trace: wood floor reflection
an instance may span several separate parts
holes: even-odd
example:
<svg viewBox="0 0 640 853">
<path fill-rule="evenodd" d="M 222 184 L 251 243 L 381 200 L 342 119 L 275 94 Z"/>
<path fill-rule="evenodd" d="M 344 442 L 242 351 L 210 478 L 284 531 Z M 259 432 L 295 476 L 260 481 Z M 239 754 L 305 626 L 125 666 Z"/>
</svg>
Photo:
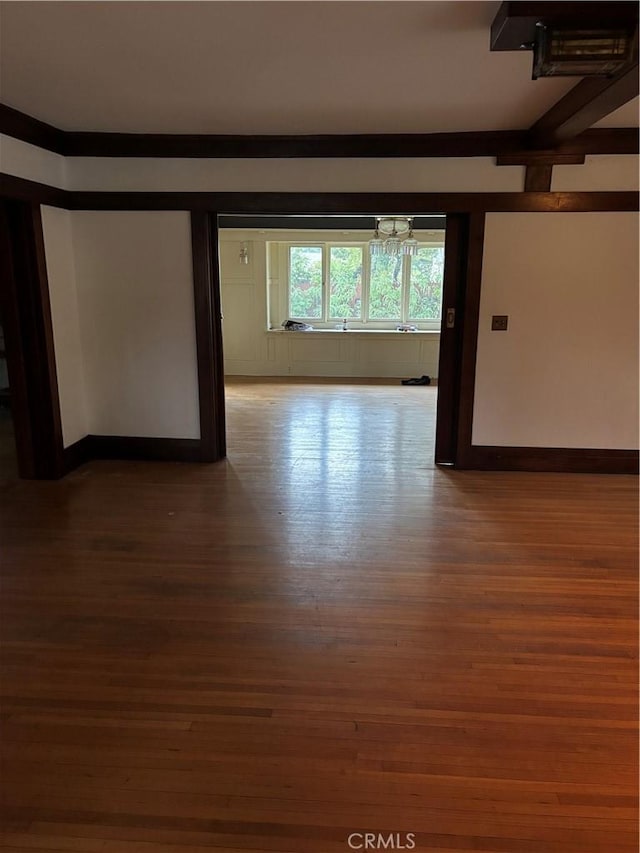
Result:
<svg viewBox="0 0 640 853">
<path fill-rule="evenodd" d="M 416 850 L 434 853 L 638 853 L 636 822 L 636 478 L 617 476 L 453 472 L 432 465 L 436 388 L 367 383 L 232 381 L 227 388 L 229 458 L 217 465 L 93 462 L 60 482 L 16 482 L 2 485 L 0 510 L 3 658 L 3 850 L 108 853 L 246 853 L 348 853 L 351 833 L 380 833 L 401 843 L 413 832 Z"/>
</svg>

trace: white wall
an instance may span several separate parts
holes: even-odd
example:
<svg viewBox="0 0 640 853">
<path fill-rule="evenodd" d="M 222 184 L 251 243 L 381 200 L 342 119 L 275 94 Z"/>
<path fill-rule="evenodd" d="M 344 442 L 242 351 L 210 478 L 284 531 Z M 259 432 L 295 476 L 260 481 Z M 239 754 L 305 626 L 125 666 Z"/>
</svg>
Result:
<svg viewBox="0 0 640 853">
<path fill-rule="evenodd" d="M 183 191 L 255 191 L 362 192 L 519 191 L 523 188 L 524 168 L 517 166 L 497 167 L 492 157 L 472 158 L 332 158 L 250 159 L 112 158 L 68 158 L 69 188 L 86 190 Z"/>
<path fill-rule="evenodd" d="M 66 158 L 25 142 L 0 134 L 0 172 L 63 189 L 67 187 L 67 162 Z"/>
<path fill-rule="evenodd" d="M 630 213 L 533 214 L 491 214 L 487 216 L 482 282 L 472 444 L 482 445 L 636 449 L 638 445 L 638 215 Z M 490 332 L 491 314 L 509 314 L 508 332 Z"/>
<path fill-rule="evenodd" d="M 560 191 L 622 191 L 637 190 L 639 186 L 639 158 L 635 155 L 600 155 L 596 156 L 587 156 L 584 165 L 562 165 L 553 167 L 551 190 L 555 192 Z"/>
<path fill-rule="evenodd" d="M 267 330 L 270 318 L 272 326 L 279 327 L 286 318 L 282 313 L 277 289 L 286 288 L 286 280 L 277 266 L 278 253 L 273 250 L 267 266 L 267 245 L 269 241 L 295 240 L 322 241 L 340 239 L 341 232 L 264 232 L 223 229 L 220 234 L 221 295 L 222 299 L 225 371 L 227 375 L 378 377 L 407 378 L 427 374 L 435 379 L 438 374 L 439 332 L 424 333 L 374 332 L 367 331 L 295 333 Z M 249 248 L 249 262 L 246 266 L 238 261 L 241 245 Z M 267 275 L 269 279 L 271 312 L 267 304 Z M 352 235 L 352 239 L 368 239 L 369 235 Z"/>
<path fill-rule="evenodd" d="M 72 234 L 71 214 L 67 211 L 45 206 L 42 210 L 42 219 L 47 271 L 49 287 L 59 396 L 64 447 L 69 446 L 86 435 L 88 431 L 88 421 L 81 340 Z"/>
<path fill-rule="evenodd" d="M 76 274 L 90 434 L 158 437 L 199 438 L 199 423 L 190 226 L 189 214 L 185 212 L 81 212 L 72 213 Z"/>
</svg>

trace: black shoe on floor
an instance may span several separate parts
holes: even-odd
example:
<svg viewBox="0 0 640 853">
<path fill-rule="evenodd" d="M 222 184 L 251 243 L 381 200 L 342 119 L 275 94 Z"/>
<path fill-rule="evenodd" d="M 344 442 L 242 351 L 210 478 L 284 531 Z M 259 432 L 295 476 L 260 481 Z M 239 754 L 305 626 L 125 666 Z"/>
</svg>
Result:
<svg viewBox="0 0 640 853">
<path fill-rule="evenodd" d="M 431 381 L 430 377 L 424 374 L 422 377 L 405 380 L 401 380 L 401 385 L 408 385 L 412 386 L 417 385 L 430 385 Z"/>
</svg>

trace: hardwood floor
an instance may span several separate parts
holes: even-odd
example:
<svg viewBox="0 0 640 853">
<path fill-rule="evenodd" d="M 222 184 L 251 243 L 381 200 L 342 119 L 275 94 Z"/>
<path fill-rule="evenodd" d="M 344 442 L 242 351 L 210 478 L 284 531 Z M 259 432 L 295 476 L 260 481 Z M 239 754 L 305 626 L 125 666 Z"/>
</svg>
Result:
<svg viewBox="0 0 640 853">
<path fill-rule="evenodd" d="M 388 849 L 457 853 L 636 853 L 637 697 L 636 477 L 458 472 L 432 466 L 435 387 L 233 381 L 228 386 L 229 460 L 215 465 L 94 462 L 61 481 L 3 483 L 0 522 L 2 575 L 4 850 L 12 853 L 66 851 L 89 853 L 245 853 L 343 853 L 364 848 L 364 833 L 380 833 Z"/>
</svg>

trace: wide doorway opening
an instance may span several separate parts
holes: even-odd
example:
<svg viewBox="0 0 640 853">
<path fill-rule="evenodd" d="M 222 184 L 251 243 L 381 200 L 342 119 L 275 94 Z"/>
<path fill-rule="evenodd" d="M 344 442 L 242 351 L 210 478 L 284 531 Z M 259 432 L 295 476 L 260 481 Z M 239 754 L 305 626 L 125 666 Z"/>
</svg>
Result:
<svg viewBox="0 0 640 853">
<path fill-rule="evenodd" d="M 374 216 L 219 216 L 218 241 L 228 458 L 234 463 L 246 457 L 294 467 L 304 476 L 351 476 L 368 465 L 395 471 L 434 467 L 437 404 L 445 278 L 446 217 L 442 215 L 404 217 L 381 214 Z"/>
</svg>

